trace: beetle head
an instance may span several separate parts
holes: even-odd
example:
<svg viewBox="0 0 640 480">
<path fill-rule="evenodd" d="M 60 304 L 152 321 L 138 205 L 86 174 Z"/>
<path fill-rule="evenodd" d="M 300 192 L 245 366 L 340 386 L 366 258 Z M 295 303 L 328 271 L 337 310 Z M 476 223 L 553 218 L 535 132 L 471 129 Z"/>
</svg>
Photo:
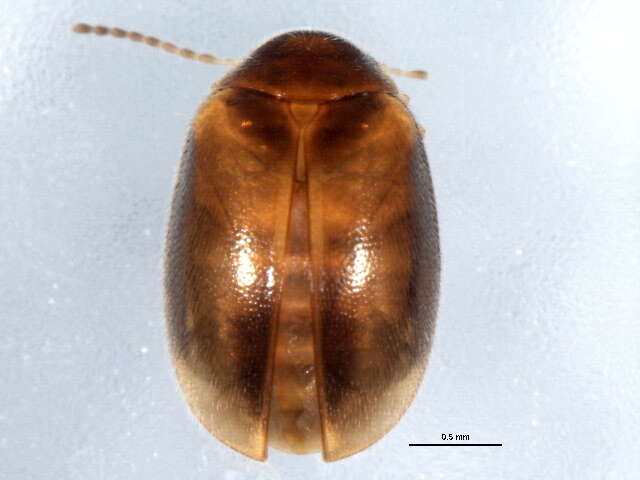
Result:
<svg viewBox="0 0 640 480">
<path fill-rule="evenodd" d="M 219 88 L 247 88 L 260 91 L 287 100 L 318 102 L 328 101 L 364 92 L 379 92 L 398 93 L 394 83 L 380 68 L 378 63 L 346 40 L 331 34 L 315 31 L 294 31 L 277 36 L 268 41 L 257 49 L 235 69 L 230 72 L 217 84 Z"/>
</svg>

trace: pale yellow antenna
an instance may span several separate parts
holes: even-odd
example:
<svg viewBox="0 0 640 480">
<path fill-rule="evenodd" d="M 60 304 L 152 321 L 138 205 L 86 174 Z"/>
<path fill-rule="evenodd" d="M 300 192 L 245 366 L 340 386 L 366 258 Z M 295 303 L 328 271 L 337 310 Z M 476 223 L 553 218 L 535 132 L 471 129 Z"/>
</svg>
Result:
<svg viewBox="0 0 640 480">
<path fill-rule="evenodd" d="M 209 54 L 203 54 L 195 52 L 189 49 L 178 47 L 170 43 L 162 41 L 154 37 L 144 35 L 134 31 L 129 31 L 118 28 L 107 27 L 99 25 L 93 26 L 86 24 L 80 23 L 73 26 L 73 32 L 81 34 L 89 34 L 91 33 L 102 36 L 109 35 L 119 38 L 126 38 L 133 41 L 143 43 L 153 47 L 158 47 L 170 53 L 180 55 L 186 58 L 196 60 L 210 64 L 230 66 L 237 66 L 240 62 L 236 60 L 219 58 Z M 420 70 L 404 70 L 380 64 L 381 68 L 385 73 L 417 79 L 427 79 L 427 72 Z"/>
<path fill-rule="evenodd" d="M 206 63 L 218 65 L 235 66 L 241 63 L 235 60 L 219 58 L 209 54 L 201 54 L 185 48 L 178 47 L 170 43 L 161 41 L 154 37 L 144 35 L 134 31 L 128 31 L 118 28 L 114 28 L 97 25 L 93 26 L 81 23 L 73 26 L 74 33 L 87 34 L 92 33 L 103 36 L 110 35 L 119 38 L 126 38 L 133 41 L 144 43 L 153 47 L 158 47 L 170 53 L 180 55 L 186 58 L 200 61 Z"/>
<path fill-rule="evenodd" d="M 382 64 L 380 64 L 382 71 L 388 74 L 392 74 L 394 75 L 417 79 L 426 80 L 428 77 L 428 72 L 421 70 L 404 70 L 392 67 Z"/>
</svg>

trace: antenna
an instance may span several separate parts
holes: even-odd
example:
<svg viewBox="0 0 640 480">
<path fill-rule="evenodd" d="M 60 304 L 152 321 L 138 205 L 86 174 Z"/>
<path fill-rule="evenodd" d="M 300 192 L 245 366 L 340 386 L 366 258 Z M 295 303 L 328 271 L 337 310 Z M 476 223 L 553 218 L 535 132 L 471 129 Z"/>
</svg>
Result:
<svg viewBox="0 0 640 480">
<path fill-rule="evenodd" d="M 192 50 L 178 47 L 171 43 L 162 41 L 155 37 L 151 36 L 147 36 L 137 32 L 98 25 L 94 26 L 82 23 L 73 26 L 72 30 L 76 33 L 83 34 L 95 34 L 101 36 L 110 35 L 117 38 L 125 38 L 135 42 L 144 43 L 147 45 L 160 48 L 169 53 L 176 54 L 186 58 L 199 61 L 210 64 L 229 66 L 237 66 L 240 62 L 236 60 L 219 58 L 209 54 L 196 53 Z M 382 71 L 386 73 L 410 78 L 426 80 L 428 76 L 427 72 L 422 70 L 404 70 L 380 64 Z"/>
<path fill-rule="evenodd" d="M 384 73 L 407 77 L 416 79 L 425 80 L 428 78 L 428 72 L 421 70 L 404 70 L 388 66 L 384 64 L 380 64 L 381 69 Z"/>
<path fill-rule="evenodd" d="M 173 44 L 162 41 L 154 37 L 144 35 L 134 31 L 128 31 L 118 28 L 113 28 L 98 25 L 94 26 L 81 23 L 73 26 L 73 32 L 81 34 L 88 34 L 92 33 L 101 36 L 110 35 L 119 38 L 125 38 L 137 42 L 144 43 L 153 47 L 159 47 L 169 53 L 180 55 L 186 58 L 195 60 L 210 64 L 230 66 L 234 66 L 239 64 L 237 60 L 219 58 L 209 54 L 203 54 L 195 52 L 189 49 L 177 47 Z"/>
</svg>

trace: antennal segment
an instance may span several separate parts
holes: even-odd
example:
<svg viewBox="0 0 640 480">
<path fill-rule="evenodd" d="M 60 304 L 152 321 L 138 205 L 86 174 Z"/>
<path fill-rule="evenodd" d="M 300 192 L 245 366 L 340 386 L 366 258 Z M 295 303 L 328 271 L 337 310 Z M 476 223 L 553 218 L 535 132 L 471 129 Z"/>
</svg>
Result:
<svg viewBox="0 0 640 480">
<path fill-rule="evenodd" d="M 81 34 L 88 34 L 93 33 L 100 36 L 109 35 L 119 38 L 126 38 L 135 42 L 141 42 L 153 47 L 159 47 L 169 53 L 176 54 L 186 58 L 195 60 L 210 64 L 230 66 L 234 66 L 240 63 L 236 60 L 219 58 L 209 54 L 203 54 L 195 52 L 189 49 L 178 47 L 170 43 L 162 41 L 154 37 L 144 35 L 134 31 L 128 31 L 118 28 L 113 28 L 98 25 L 94 26 L 81 23 L 73 26 L 73 32 Z"/>
<path fill-rule="evenodd" d="M 381 69 L 384 73 L 396 75 L 411 78 L 425 80 L 428 78 L 428 72 L 421 70 L 404 70 L 388 66 L 384 64 L 380 64 Z"/>
</svg>

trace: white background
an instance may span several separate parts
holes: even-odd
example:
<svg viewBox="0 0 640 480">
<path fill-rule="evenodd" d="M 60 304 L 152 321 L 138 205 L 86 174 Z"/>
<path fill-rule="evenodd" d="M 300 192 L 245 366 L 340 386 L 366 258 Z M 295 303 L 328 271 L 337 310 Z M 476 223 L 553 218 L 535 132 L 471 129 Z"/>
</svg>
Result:
<svg viewBox="0 0 640 480">
<path fill-rule="evenodd" d="M 637 48 L 640 43 L 640 8 L 635 1 L 282 1 L 22 1 L 0 0 L 0 396 L 0 479 L 314 479 L 318 478 L 415 479 L 640 479 L 640 77 Z M 174 177 L 191 117 L 224 69 L 186 60 L 132 42 L 71 34 L 70 25 L 79 21 L 133 29 L 200 51 L 238 59 L 277 32 L 310 26 L 342 35 L 381 61 L 395 67 L 428 69 L 429 82 L 397 78 L 398 86 L 411 97 L 411 109 L 427 131 L 426 140 L 439 209 L 443 255 L 442 295 L 436 341 L 425 381 L 412 407 L 394 430 L 372 448 L 343 461 L 325 465 L 318 455 L 297 457 L 272 450 L 267 464 L 251 461 L 210 437 L 189 414 L 173 379 L 164 331 L 162 279 L 163 240 Z M 473 442 L 503 442 L 503 448 L 408 448 L 410 442 L 439 442 L 441 433 L 468 433 Z"/>
</svg>

